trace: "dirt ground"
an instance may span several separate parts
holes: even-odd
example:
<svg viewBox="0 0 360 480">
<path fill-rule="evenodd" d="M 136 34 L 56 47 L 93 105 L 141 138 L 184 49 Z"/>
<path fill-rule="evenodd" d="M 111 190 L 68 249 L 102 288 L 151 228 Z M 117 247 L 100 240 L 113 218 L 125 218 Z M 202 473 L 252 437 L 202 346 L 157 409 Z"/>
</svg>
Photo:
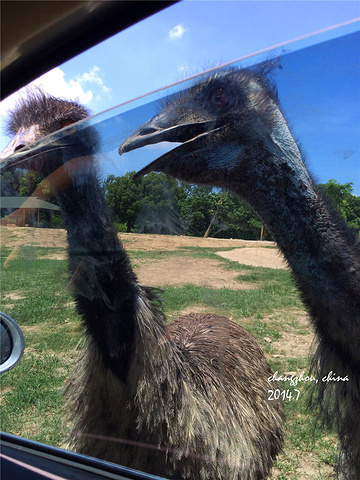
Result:
<svg viewBox="0 0 360 480">
<path fill-rule="evenodd" d="M 272 268 L 286 268 L 283 258 L 273 242 L 265 242 L 221 239 L 178 236 L 122 234 L 121 238 L 126 249 L 130 251 L 149 251 L 166 252 L 179 250 L 189 247 L 198 247 L 230 250 L 217 252 L 220 256 L 242 264 Z M 250 285 L 236 280 L 238 273 L 224 269 L 220 260 L 198 259 L 182 254 L 182 256 L 167 257 L 155 260 L 142 260 L 136 261 L 134 267 L 141 281 L 145 284 L 152 286 L 174 285 L 188 283 L 207 286 L 214 288 L 221 288 L 225 287 L 235 289 L 254 288 Z M 30 245 L 57 248 L 66 248 L 66 231 L 61 229 L 40 229 L 28 227 L 1 227 L 1 246 L 14 248 L 14 256 L 21 247 Z M 64 259 L 66 254 L 62 253 L 49 253 L 48 258 L 55 259 Z"/>
</svg>

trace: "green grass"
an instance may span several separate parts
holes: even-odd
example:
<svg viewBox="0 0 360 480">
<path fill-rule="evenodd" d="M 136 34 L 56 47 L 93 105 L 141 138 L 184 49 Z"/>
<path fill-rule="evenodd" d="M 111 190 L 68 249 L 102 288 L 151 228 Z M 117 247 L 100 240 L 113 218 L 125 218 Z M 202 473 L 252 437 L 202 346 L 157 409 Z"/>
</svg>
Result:
<svg viewBox="0 0 360 480">
<path fill-rule="evenodd" d="M 61 445 L 67 439 L 61 421 L 63 412 L 62 387 L 79 354 L 78 344 L 81 337 L 80 319 L 75 311 L 68 285 L 67 264 L 65 260 L 53 260 L 46 257 L 64 253 L 63 249 L 31 247 L 17 249 L 16 254 L 6 247 L 1 250 L 2 281 L 1 286 L 0 309 L 14 318 L 24 330 L 26 348 L 22 361 L 12 370 L 2 375 L 0 379 L 1 395 L 1 430 L 53 445 Z M 222 258 L 214 253 L 220 249 L 187 247 L 173 252 L 149 252 L 131 251 L 130 255 L 134 265 L 139 260 L 155 260 L 173 256 L 186 256 L 215 259 L 226 269 L 237 271 L 239 281 L 252 284 L 255 288 L 246 290 L 216 289 L 195 286 L 191 284 L 164 288 L 162 293 L 167 317 L 172 319 L 185 310 L 214 312 L 231 318 L 243 325 L 253 334 L 267 354 L 273 371 L 284 372 L 308 372 L 310 360 L 306 354 L 293 358 L 279 353 L 274 344 L 286 336 L 288 332 L 298 335 L 299 344 L 302 336 L 311 333 L 310 327 L 298 321 L 299 312 L 304 310 L 291 276 L 287 271 L 245 266 Z M 279 480 L 312 478 L 321 479 L 330 478 L 336 455 L 336 438 L 334 434 L 315 423 L 315 413 L 308 410 L 308 385 L 291 386 L 289 382 L 283 382 L 280 389 L 292 391 L 297 387 L 301 392 L 298 400 L 285 402 L 286 418 L 285 450 L 277 459 L 274 477 Z"/>
<path fill-rule="evenodd" d="M 179 287 L 167 287 L 163 294 L 165 308 L 168 313 L 174 312 L 178 313 L 183 309 L 194 304 L 205 305 L 222 314 L 239 319 L 243 317 L 254 317 L 258 320 L 276 311 L 290 308 L 294 310 L 303 307 L 290 275 L 286 271 L 256 267 L 243 266 L 244 274 L 238 276 L 239 281 L 254 284 L 257 288 L 246 290 L 232 290 L 227 288 L 215 289 L 204 287 L 198 287 L 190 284 Z M 236 263 L 223 260 L 227 267 L 241 270 L 240 266 Z"/>
<path fill-rule="evenodd" d="M 67 363 L 55 356 L 40 352 L 35 354 L 30 353 L 25 355 L 21 362 L 12 371 L 2 375 L 1 382 L 2 395 L 1 416 L 1 430 L 47 443 L 57 445 L 61 443 L 62 439 L 61 419 L 62 413 L 62 400 L 61 389 L 69 370 Z"/>
</svg>

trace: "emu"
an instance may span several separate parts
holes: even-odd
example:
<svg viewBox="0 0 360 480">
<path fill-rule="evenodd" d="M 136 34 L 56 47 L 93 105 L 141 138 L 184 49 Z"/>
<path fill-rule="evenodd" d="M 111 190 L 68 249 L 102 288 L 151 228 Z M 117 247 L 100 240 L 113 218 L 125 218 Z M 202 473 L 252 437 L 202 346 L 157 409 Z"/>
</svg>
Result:
<svg viewBox="0 0 360 480">
<path fill-rule="evenodd" d="M 42 141 L 23 154 L 13 152 L 52 132 L 86 118 L 89 113 L 83 106 L 36 91 L 22 100 L 10 116 L 9 131 L 15 136 L 1 157 L 2 168 L 35 168 L 45 175 L 60 205 L 67 233 L 69 265 L 77 311 L 81 316 L 87 340 L 83 355 L 66 385 L 67 408 L 73 425 L 69 443 L 76 451 L 173 479 L 212 480 L 259 480 L 269 476 L 273 462 L 283 443 L 283 408 L 281 403 L 268 400 L 270 368 L 256 340 L 243 328 L 225 317 L 209 314 L 188 314 L 167 325 L 157 292 L 141 284 L 134 273 L 128 256 L 120 241 L 104 199 L 97 173 L 96 154 L 99 148 L 99 140 L 92 126 L 72 133 L 72 125 L 51 143 Z"/>
<path fill-rule="evenodd" d="M 221 70 L 191 88 L 169 100 L 160 113 L 147 122 L 119 147 L 120 154 L 142 146 L 163 141 L 183 143 L 176 148 L 156 159 L 137 174 L 142 175 L 152 171 L 163 172 L 184 181 L 212 185 L 228 189 L 241 197 L 257 212 L 274 236 L 290 267 L 295 281 L 310 315 L 319 343 L 311 366 L 318 379 L 316 398 L 323 419 L 336 425 L 339 438 L 339 459 L 337 470 L 343 478 L 360 479 L 360 244 L 358 236 L 345 223 L 317 190 L 282 113 L 276 90 L 267 77 L 264 70 L 257 70 L 229 68 Z M 326 382 L 321 380 L 331 372 L 350 381 Z"/>
</svg>

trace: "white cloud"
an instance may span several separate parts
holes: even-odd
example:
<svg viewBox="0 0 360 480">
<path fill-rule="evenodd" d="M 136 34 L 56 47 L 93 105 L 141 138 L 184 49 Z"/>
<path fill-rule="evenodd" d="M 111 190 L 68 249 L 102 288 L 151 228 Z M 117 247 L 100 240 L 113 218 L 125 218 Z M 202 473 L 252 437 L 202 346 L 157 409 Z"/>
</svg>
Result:
<svg viewBox="0 0 360 480">
<path fill-rule="evenodd" d="M 78 84 L 82 86 L 87 83 L 94 84 L 100 87 L 101 91 L 111 97 L 111 89 L 104 84 L 103 80 L 100 76 L 100 68 L 94 65 L 89 71 L 77 76 L 74 80 L 70 80 L 70 84 Z"/>
<path fill-rule="evenodd" d="M 188 28 L 181 24 L 179 24 L 169 30 L 169 39 L 172 40 L 178 39 L 182 38 L 185 33 L 189 31 L 189 28 Z"/>
<path fill-rule="evenodd" d="M 26 95 L 26 88 L 33 86 L 41 86 L 46 93 L 59 97 L 78 101 L 86 105 L 90 103 L 96 95 L 98 98 L 99 94 L 96 87 L 100 87 L 100 91 L 111 97 L 111 89 L 105 85 L 100 75 L 100 67 L 94 66 L 89 71 L 78 75 L 74 78 L 66 79 L 64 71 L 57 67 L 43 75 L 29 84 L 28 86 L 21 89 L 1 102 L 0 106 L 2 113 L 7 110 L 12 108 L 15 104 L 17 99 L 21 96 Z"/>
<path fill-rule="evenodd" d="M 65 74 L 58 66 L 56 68 L 48 72 L 35 80 L 25 87 L 16 92 L 1 102 L 1 109 L 2 113 L 14 107 L 19 97 L 26 96 L 26 88 L 33 86 L 39 86 L 47 93 L 55 96 L 75 100 L 75 99 L 87 105 L 93 98 L 93 92 L 90 90 L 84 90 L 83 86 L 78 82 L 72 80 L 66 81 Z"/>
<path fill-rule="evenodd" d="M 54 96 L 77 101 L 87 106 L 93 99 L 97 99 L 104 93 L 111 98 L 111 89 L 105 85 L 101 76 L 101 71 L 99 67 L 93 66 L 89 71 L 78 75 L 74 78 L 67 79 L 63 70 L 59 66 L 53 69 L 32 82 L 27 86 L 7 98 L 0 103 L 0 109 L 1 129 L 2 131 L 7 118 L 7 111 L 13 109 L 20 95 L 21 96 L 26 96 L 26 88 L 30 86 L 41 86 L 45 92 Z M 5 141 L 1 134 L 1 149 Z"/>
</svg>

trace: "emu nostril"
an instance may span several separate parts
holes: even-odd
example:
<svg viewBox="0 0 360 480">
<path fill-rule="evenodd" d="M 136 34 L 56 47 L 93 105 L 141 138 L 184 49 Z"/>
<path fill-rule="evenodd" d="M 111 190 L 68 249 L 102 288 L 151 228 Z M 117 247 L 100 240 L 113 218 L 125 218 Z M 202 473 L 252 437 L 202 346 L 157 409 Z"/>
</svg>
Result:
<svg viewBox="0 0 360 480">
<path fill-rule="evenodd" d="M 151 134 L 156 133 L 159 129 L 152 127 L 145 127 L 139 132 L 141 136 L 143 136 Z"/>
<path fill-rule="evenodd" d="M 14 149 L 14 153 L 15 152 L 25 147 L 25 144 L 20 144 Z"/>
</svg>

